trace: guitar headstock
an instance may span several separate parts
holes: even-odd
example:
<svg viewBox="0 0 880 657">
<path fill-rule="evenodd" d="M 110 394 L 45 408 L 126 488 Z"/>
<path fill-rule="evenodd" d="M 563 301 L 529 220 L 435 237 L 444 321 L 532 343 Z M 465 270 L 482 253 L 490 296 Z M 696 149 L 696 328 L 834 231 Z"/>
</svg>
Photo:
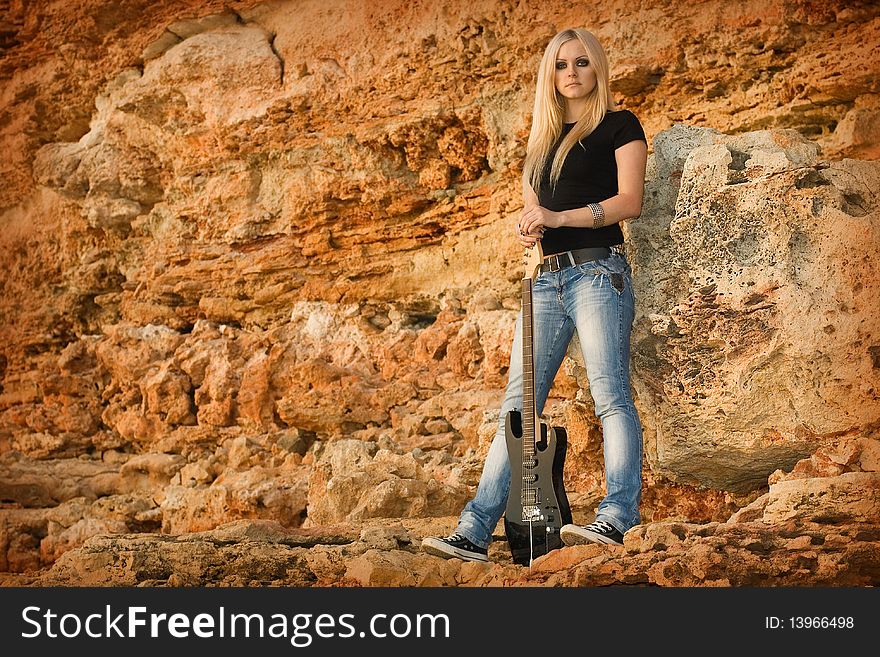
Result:
<svg viewBox="0 0 880 657">
<path fill-rule="evenodd" d="M 533 247 L 524 249 L 523 259 L 524 273 L 523 279 L 536 279 L 538 275 L 538 268 L 541 264 L 543 260 L 543 248 L 539 239 Z"/>
</svg>

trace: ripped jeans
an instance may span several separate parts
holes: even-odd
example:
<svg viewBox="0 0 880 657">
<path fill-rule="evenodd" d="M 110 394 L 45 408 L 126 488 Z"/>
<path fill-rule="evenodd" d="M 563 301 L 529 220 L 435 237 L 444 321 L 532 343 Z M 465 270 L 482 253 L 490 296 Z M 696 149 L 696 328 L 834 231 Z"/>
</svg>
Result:
<svg viewBox="0 0 880 657">
<path fill-rule="evenodd" d="M 599 506 L 596 519 L 606 521 L 623 533 L 640 522 L 639 505 L 641 494 L 642 428 L 630 391 L 630 337 L 634 314 L 634 300 L 630 267 L 624 256 L 615 251 L 606 258 L 539 274 L 533 286 L 535 389 L 537 412 L 541 412 L 575 330 L 578 335 L 597 415 L 602 424 L 606 481 L 606 495 Z M 494 528 L 504 512 L 510 488 L 510 470 L 505 435 L 505 419 L 509 410 L 522 408 L 522 316 L 520 312 L 511 353 L 508 384 L 501 408 L 498 429 L 485 461 L 476 495 L 462 510 L 456 531 L 478 546 L 488 547 Z"/>
</svg>

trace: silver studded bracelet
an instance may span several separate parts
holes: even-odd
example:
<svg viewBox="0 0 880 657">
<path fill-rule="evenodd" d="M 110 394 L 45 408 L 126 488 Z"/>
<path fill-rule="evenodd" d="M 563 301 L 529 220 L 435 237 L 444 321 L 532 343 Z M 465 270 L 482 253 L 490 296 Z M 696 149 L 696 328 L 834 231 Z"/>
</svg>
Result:
<svg viewBox="0 0 880 657">
<path fill-rule="evenodd" d="M 603 227 L 605 222 L 605 215 L 604 210 L 600 204 L 596 203 L 593 203 L 588 206 L 591 210 L 593 215 L 593 228 L 596 229 Z"/>
</svg>

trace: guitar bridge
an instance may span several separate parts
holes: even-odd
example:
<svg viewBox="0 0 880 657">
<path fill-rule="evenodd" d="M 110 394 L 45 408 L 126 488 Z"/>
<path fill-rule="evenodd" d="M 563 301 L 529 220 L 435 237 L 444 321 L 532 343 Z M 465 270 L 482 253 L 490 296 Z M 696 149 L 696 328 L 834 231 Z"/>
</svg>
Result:
<svg viewBox="0 0 880 657">
<path fill-rule="evenodd" d="M 536 505 L 524 505 L 522 508 L 522 521 L 525 522 L 541 521 L 545 518 L 541 513 L 540 508 Z"/>
</svg>

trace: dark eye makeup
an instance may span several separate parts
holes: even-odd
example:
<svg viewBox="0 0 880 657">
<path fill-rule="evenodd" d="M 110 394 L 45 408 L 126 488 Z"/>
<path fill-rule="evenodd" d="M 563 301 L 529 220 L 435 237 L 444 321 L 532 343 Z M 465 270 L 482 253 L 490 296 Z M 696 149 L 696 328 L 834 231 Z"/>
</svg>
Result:
<svg viewBox="0 0 880 657">
<path fill-rule="evenodd" d="M 581 58 L 575 61 L 578 67 L 585 67 L 589 66 L 589 60 L 585 58 Z M 556 69 L 561 70 L 565 69 L 567 66 L 567 62 L 559 59 L 556 63 Z"/>
</svg>

